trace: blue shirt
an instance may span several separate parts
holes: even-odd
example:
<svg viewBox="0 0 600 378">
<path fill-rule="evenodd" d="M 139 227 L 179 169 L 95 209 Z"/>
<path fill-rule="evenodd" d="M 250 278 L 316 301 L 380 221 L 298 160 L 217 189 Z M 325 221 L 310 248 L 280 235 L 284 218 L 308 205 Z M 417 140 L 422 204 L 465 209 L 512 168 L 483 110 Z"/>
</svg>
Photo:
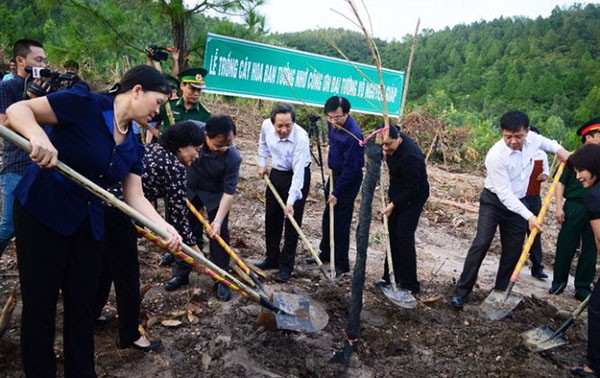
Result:
<svg viewBox="0 0 600 378">
<path fill-rule="evenodd" d="M 48 100 L 59 122 L 48 130 L 49 138 L 59 153 L 59 160 L 94 182 L 104 188 L 118 184 L 129 172 L 142 176 L 144 148 L 140 141 L 139 132 L 131 126 L 123 143 L 116 145 L 113 135 L 113 96 L 94 93 L 80 87 L 73 90 L 65 90 L 47 95 Z M 71 236 L 85 220 L 89 219 L 93 239 L 100 240 L 104 235 L 104 218 L 102 201 L 97 197 L 52 169 L 42 169 L 32 163 L 15 190 L 15 199 L 39 221 L 60 235 Z"/>
<path fill-rule="evenodd" d="M 3 154 L 1 174 L 8 173 L 14 173 L 23 175 L 31 163 L 31 160 L 28 154 L 8 141 L 4 140 L 3 145 Z M 25 99 L 24 94 L 24 85 L 25 79 L 20 76 L 16 75 L 10 80 L 4 81 L 0 83 L 0 114 L 6 114 L 6 109 L 12 104 Z"/>
<path fill-rule="evenodd" d="M 364 148 L 359 144 L 359 140 L 362 141 L 363 137 L 361 130 L 355 120 L 349 115 L 343 127 L 346 130 L 341 130 L 333 126 L 328 122 L 329 143 L 328 164 L 330 168 L 334 171 L 334 174 L 339 176 L 335 182 L 334 190 L 332 194 L 337 198 L 353 180 L 362 180 L 362 169 L 364 165 Z M 357 137 L 350 136 L 348 132 Z"/>
</svg>

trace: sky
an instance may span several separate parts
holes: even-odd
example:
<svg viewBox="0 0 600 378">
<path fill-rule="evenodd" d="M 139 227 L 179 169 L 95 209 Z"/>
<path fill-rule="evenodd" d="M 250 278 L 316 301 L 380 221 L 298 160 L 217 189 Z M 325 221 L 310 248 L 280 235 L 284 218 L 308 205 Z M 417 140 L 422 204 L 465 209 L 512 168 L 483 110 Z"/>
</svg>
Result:
<svg viewBox="0 0 600 378">
<path fill-rule="evenodd" d="M 372 21 L 372 35 L 383 40 L 400 40 L 407 34 L 413 35 L 419 18 L 420 22 L 419 31 L 430 29 L 437 31 L 460 24 L 467 24 L 483 20 L 490 21 L 501 16 L 509 17 L 516 16 L 523 16 L 534 19 L 540 16 L 547 18 L 556 6 L 563 8 L 572 5 L 575 1 L 545 0 L 380 0 L 354 0 L 365 24 L 369 25 L 368 18 L 365 13 L 363 3 L 366 7 Z M 266 16 L 267 28 L 272 32 L 294 32 L 317 28 L 338 27 L 356 31 L 361 30 L 353 24 L 356 20 L 348 3 L 343 0 L 267 0 L 266 4 L 258 8 L 259 12 Z M 598 3 L 594 1 L 576 1 L 582 4 Z"/>
</svg>

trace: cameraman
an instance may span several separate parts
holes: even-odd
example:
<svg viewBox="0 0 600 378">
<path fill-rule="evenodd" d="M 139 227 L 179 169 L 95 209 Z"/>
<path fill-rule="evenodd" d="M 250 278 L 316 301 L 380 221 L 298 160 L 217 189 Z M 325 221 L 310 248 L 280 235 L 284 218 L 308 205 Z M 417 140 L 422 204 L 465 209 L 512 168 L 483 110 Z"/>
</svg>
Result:
<svg viewBox="0 0 600 378">
<path fill-rule="evenodd" d="M 31 162 L 31 158 L 24 151 L 4 140 L 2 167 L 0 171 L 0 185 L 2 185 L 2 218 L 0 222 L 0 257 L 14 235 L 13 208 L 14 197 L 13 192 Z M 46 68 L 47 61 L 43 46 L 40 42 L 29 39 L 20 39 L 13 45 L 13 56 L 17 66 L 17 74 L 10 80 L 0 83 L 0 124 L 4 125 L 6 121 L 6 109 L 12 104 L 30 97 L 26 92 L 25 83 L 28 74 L 25 70 L 26 66 Z M 43 85 L 39 79 L 35 81 L 37 85 Z"/>
</svg>

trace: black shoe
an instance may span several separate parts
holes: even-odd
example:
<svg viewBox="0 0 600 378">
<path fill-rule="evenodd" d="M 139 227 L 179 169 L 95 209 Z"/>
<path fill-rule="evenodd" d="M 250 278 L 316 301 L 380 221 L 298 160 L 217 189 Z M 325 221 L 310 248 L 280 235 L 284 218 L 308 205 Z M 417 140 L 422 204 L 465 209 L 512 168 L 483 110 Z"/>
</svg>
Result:
<svg viewBox="0 0 600 378">
<path fill-rule="evenodd" d="M 583 301 L 589 296 L 590 292 L 584 293 L 586 292 L 581 293 L 583 292 L 576 291 L 574 295 L 575 298 L 581 302 Z"/>
<path fill-rule="evenodd" d="M 224 284 L 219 282 L 215 286 L 215 293 L 218 300 L 225 302 L 230 300 L 232 296 L 232 294 L 230 288 L 225 285 Z"/>
<path fill-rule="evenodd" d="M 95 319 L 95 326 L 99 328 L 105 327 L 112 323 L 112 322 L 114 319 L 115 318 L 111 315 L 102 315 Z"/>
<path fill-rule="evenodd" d="M 349 272 L 349 269 L 342 269 L 336 268 L 336 278 L 338 278 L 344 274 Z"/>
<path fill-rule="evenodd" d="M 283 283 L 287 283 L 289 281 L 291 274 L 285 271 L 279 271 L 275 274 L 274 279 L 277 282 Z"/>
<path fill-rule="evenodd" d="M 571 369 L 571 375 L 579 377 L 599 377 L 600 375 L 593 371 L 587 371 L 582 367 L 576 367 Z"/>
<path fill-rule="evenodd" d="M 567 285 L 567 282 L 553 282 L 550 289 L 549 290 L 549 294 L 559 295 L 563 292 Z"/>
<path fill-rule="evenodd" d="M 390 284 L 389 282 L 383 279 L 378 279 L 374 281 L 373 280 L 373 285 L 378 288 L 389 286 Z"/>
<path fill-rule="evenodd" d="M 451 306 L 455 308 L 456 309 L 461 309 L 464 307 L 465 299 L 463 296 L 459 295 L 453 295 L 450 302 Z"/>
<path fill-rule="evenodd" d="M 534 270 L 532 268 L 531 275 L 534 277 L 540 280 L 544 280 L 548 278 L 548 275 L 542 270 L 544 269 Z"/>
<path fill-rule="evenodd" d="M 162 257 L 161 261 L 159 265 L 162 266 L 167 266 L 172 265 L 175 261 L 175 257 L 170 253 L 165 253 Z"/>
<path fill-rule="evenodd" d="M 131 348 L 139 350 L 144 352 L 148 352 L 157 349 L 163 344 L 159 341 L 150 341 L 150 344 L 146 346 L 141 346 L 133 342 L 127 346 L 120 348 Z"/>
<path fill-rule="evenodd" d="M 257 264 L 255 264 L 256 267 L 262 270 L 276 269 L 277 267 L 277 265 L 269 262 L 266 260 L 263 261 Z"/>
<path fill-rule="evenodd" d="M 317 262 L 315 258 L 306 258 L 305 261 L 306 264 L 312 265 L 316 265 L 317 263 Z M 320 259 L 323 264 L 328 264 L 329 262 L 329 260 Z"/>
<path fill-rule="evenodd" d="M 170 291 L 174 291 L 179 289 L 183 286 L 189 284 L 189 280 L 188 276 L 173 276 L 164 286 L 165 290 Z"/>
</svg>

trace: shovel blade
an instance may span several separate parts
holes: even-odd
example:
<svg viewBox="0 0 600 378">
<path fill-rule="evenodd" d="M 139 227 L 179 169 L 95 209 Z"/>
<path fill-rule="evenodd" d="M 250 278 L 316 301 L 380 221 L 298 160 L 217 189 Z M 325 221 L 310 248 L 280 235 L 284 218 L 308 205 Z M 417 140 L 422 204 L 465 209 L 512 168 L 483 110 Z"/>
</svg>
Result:
<svg viewBox="0 0 600 378">
<path fill-rule="evenodd" d="M 524 343 L 527 348 L 533 352 L 538 352 L 546 350 L 563 345 L 567 343 L 560 335 L 555 335 L 555 333 L 549 326 L 545 325 L 525 332 L 521 333 Z"/>
<path fill-rule="evenodd" d="M 481 314 L 491 320 L 499 320 L 510 314 L 522 301 L 522 297 L 512 293 L 506 298 L 506 292 L 498 290 L 493 290 L 487 298 L 480 304 L 479 310 Z"/>
<path fill-rule="evenodd" d="M 297 294 L 281 293 L 275 293 L 273 296 L 273 302 L 277 308 L 281 309 L 284 313 L 276 313 L 275 316 L 276 325 L 278 329 L 285 329 L 304 332 L 315 332 L 324 328 L 328 324 L 329 317 L 325 310 L 317 303 Z"/>
<path fill-rule="evenodd" d="M 393 303 L 398 306 L 407 309 L 414 309 L 417 305 L 417 301 L 408 291 L 399 289 L 395 289 L 390 285 L 384 285 L 379 288 L 385 296 Z"/>
</svg>

